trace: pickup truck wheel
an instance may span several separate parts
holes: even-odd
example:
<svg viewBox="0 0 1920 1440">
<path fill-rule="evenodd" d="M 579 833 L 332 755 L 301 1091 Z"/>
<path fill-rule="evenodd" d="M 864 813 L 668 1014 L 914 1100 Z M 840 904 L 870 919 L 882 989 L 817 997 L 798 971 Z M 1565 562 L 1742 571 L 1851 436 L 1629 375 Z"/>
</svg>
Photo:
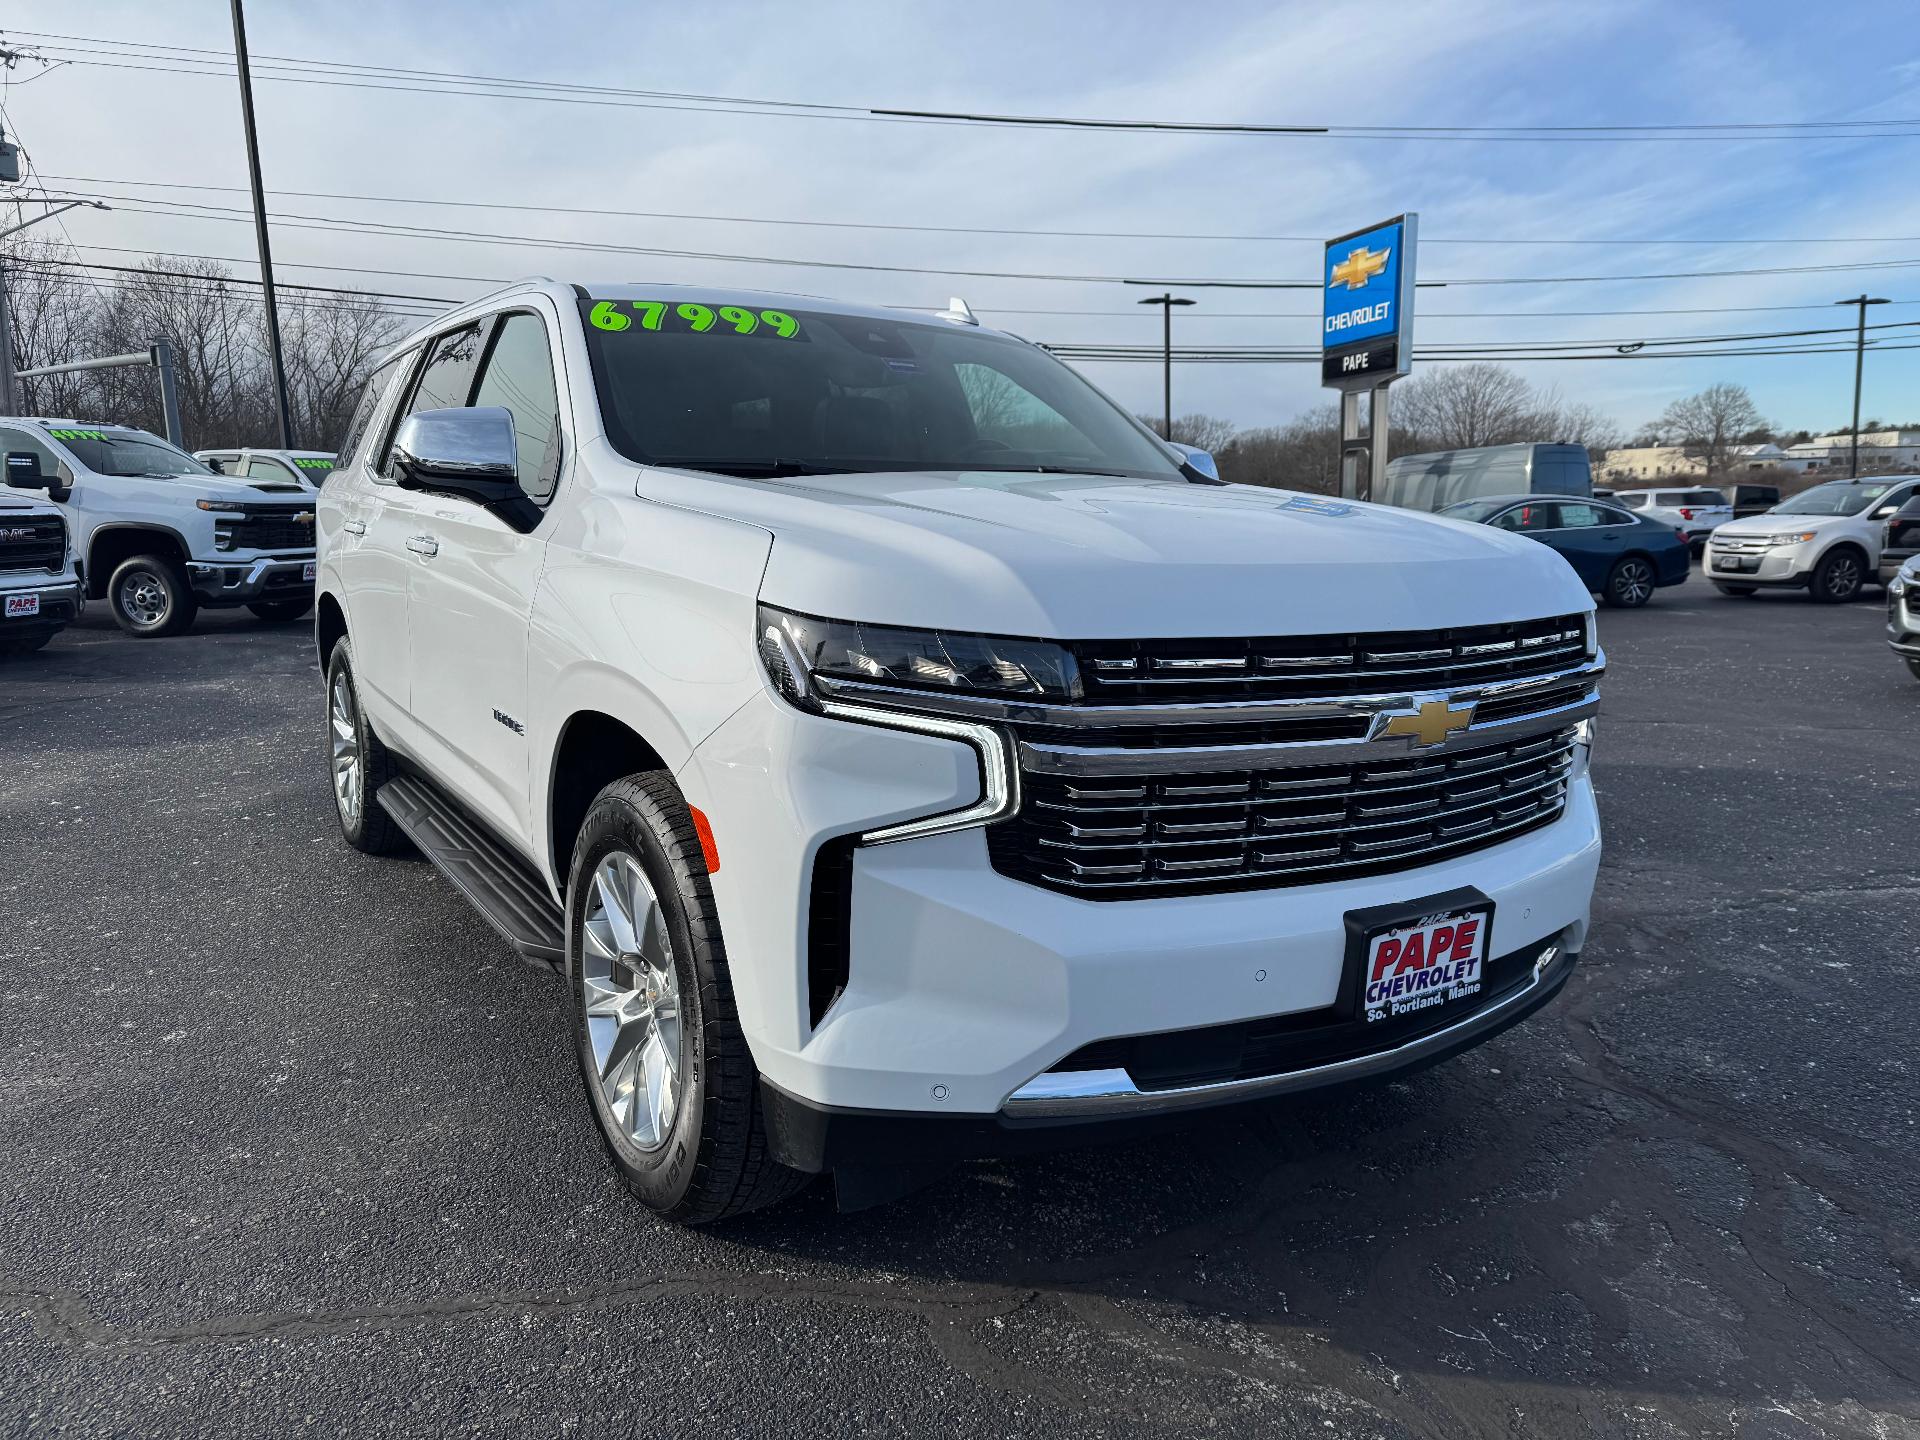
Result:
<svg viewBox="0 0 1920 1440">
<path fill-rule="evenodd" d="M 1645 605 L 1652 596 L 1655 588 L 1655 575 L 1651 563 L 1638 555 L 1629 555 L 1616 562 L 1609 574 L 1602 595 L 1603 601 L 1608 605 L 1621 608 L 1637 608 Z"/>
<path fill-rule="evenodd" d="M 1815 601 L 1823 603 L 1844 603 L 1857 598 L 1863 589 L 1865 574 L 1864 560 L 1860 552 L 1842 544 L 1829 552 L 1817 565 L 1809 583 L 1809 591 Z"/>
<path fill-rule="evenodd" d="M 704 856 L 684 801 L 668 776 L 657 772 L 631 776 L 606 786 L 590 808 L 577 841 L 568 885 L 567 924 L 576 1047 L 582 1078 L 607 1151 L 629 1190 L 656 1215 L 691 1225 L 716 1221 L 775 1203 L 800 1189 L 810 1178 L 780 1165 L 769 1155 L 760 1107 L 758 1074 L 739 1026 L 728 965 Z"/>
<path fill-rule="evenodd" d="M 367 854 L 386 855 L 406 851 L 410 842 L 375 798 L 378 789 L 396 774 L 396 766 L 359 707 L 349 642 L 343 637 L 334 646 L 327 669 L 327 703 L 329 770 L 337 817 L 348 845 Z"/>
<path fill-rule="evenodd" d="M 128 633 L 139 638 L 156 638 L 176 634 L 191 626 L 199 605 L 179 564 L 168 557 L 148 554 L 130 557 L 115 569 L 107 587 L 109 603 L 118 624 Z"/>
<path fill-rule="evenodd" d="M 246 608 L 257 617 L 269 623 L 287 623 L 299 620 L 311 611 L 313 603 L 311 597 L 302 599 L 271 601 L 249 602 Z"/>
</svg>

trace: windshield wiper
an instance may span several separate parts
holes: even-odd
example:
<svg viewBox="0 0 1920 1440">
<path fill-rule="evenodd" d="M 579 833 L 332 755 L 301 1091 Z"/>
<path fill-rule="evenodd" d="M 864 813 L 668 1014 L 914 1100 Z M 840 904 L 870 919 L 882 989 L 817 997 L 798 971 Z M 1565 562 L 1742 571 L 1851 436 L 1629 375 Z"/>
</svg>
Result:
<svg viewBox="0 0 1920 1440">
<path fill-rule="evenodd" d="M 807 476 L 869 472 L 858 466 L 821 464 L 794 460 L 741 458 L 737 459 L 664 459 L 650 462 L 658 466 L 711 472 L 749 478 L 789 478 Z"/>
</svg>

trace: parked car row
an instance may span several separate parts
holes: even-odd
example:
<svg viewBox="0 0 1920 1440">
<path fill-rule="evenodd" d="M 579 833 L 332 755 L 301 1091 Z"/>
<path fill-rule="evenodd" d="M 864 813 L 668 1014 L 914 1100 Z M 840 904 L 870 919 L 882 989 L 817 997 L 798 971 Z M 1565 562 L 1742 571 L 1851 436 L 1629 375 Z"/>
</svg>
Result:
<svg viewBox="0 0 1920 1440">
<path fill-rule="evenodd" d="M 1658 587 L 1681 584 L 1689 578 L 1691 563 L 1688 542 L 1674 525 L 1652 515 L 1635 514 L 1617 504 L 1600 500 L 1574 500 L 1542 495 L 1511 495 L 1466 501 L 1443 508 L 1438 514 L 1450 518 L 1485 524 L 1527 535 L 1564 556 L 1586 586 L 1613 607 L 1633 608 L 1646 604 Z"/>
<path fill-rule="evenodd" d="M 5 453 L 6 489 L 0 527 L 0 592 L 4 594 L 0 651 L 35 650 L 79 614 L 86 600 L 105 600 L 123 630 L 146 639 L 187 629 L 200 608 L 244 606 L 268 621 L 294 621 L 312 609 L 315 571 L 313 483 L 263 470 L 229 478 L 158 436 L 128 426 L 39 417 L 0 417 L 0 453 Z"/>
</svg>

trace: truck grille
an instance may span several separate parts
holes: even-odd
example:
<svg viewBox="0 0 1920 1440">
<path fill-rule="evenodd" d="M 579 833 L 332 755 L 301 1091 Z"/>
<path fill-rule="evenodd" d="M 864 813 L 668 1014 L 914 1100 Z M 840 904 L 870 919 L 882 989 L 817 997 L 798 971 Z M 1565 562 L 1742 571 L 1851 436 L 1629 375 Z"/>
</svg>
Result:
<svg viewBox="0 0 1920 1440">
<path fill-rule="evenodd" d="M 1578 614 L 1539 620 L 1441 630 L 1271 638 L 1092 641 L 1072 644 L 1090 703 L 1259 700 L 1375 694 L 1405 689 L 1438 690 L 1550 674 L 1578 664 L 1585 658 L 1586 618 Z"/>
<path fill-rule="evenodd" d="M 66 533 L 63 520 L 56 516 L 9 517 L 0 512 L 0 571 L 11 572 L 43 570 L 56 573 L 65 569 Z"/>
<path fill-rule="evenodd" d="M 1319 882 L 1428 864 L 1552 821 L 1564 808 L 1576 734 L 1571 726 L 1545 735 L 1463 749 L 1431 759 L 1408 757 L 1327 765 L 1135 776 L 1024 775 L 1021 813 L 987 831 L 992 862 L 1002 873 L 1053 889 L 1107 898 Z"/>
<path fill-rule="evenodd" d="M 1710 547 L 1715 553 L 1747 555 L 1764 554 L 1771 548 L 1770 538 L 1763 536 L 1728 535 L 1717 532 L 1710 538 Z"/>
<path fill-rule="evenodd" d="M 244 515 L 219 521 L 216 530 L 218 547 L 223 550 L 312 551 L 315 545 L 312 511 L 305 507 L 253 507 Z"/>
</svg>

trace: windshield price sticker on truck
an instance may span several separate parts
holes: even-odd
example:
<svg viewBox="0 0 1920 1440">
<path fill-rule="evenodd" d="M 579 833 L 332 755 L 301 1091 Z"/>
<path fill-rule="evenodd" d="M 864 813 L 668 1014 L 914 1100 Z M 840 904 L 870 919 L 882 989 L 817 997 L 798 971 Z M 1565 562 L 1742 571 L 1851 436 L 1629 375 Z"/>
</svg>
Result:
<svg viewBox="0 0 1920 1440">
<path fill-rule="evenodd" d="M 295 457 L 294 462 L 296 466 L 304 469 L 329 472 L 335 468 L 335 463 L 332 459 Z"/>
<path fill-rule="evenodd" d="M 790 314 L 775 310 L 757 310 L 735 305 L 712 307 L 697 303 L 656 300 L 611 301 L 604 300 L 593 303 L 589 316 L 593 327 L 618 333 L 636 327 L 643 332 L 706 333 L 747 336 L 756 335 L 784 339 L 802 338 L 800 322 Z"/>
<path fill-rule="evenodd" d="M 1364 969 L 1364 1016 L 1369 1023 L 1403 1016 L 1451 1001 L 1469 997 L 1480 992 L 1490 910 L 1472 910 L 1433 915 L 1376 934 L 1369 940 Z"/>
<path fill-rule="evenodd" d="M 110 438 L 106 432 L 94 429 L 51 428 L 47 432 L 51 437 L 61 440 L 83 440 L 106 441 Z"/>
</svg>

